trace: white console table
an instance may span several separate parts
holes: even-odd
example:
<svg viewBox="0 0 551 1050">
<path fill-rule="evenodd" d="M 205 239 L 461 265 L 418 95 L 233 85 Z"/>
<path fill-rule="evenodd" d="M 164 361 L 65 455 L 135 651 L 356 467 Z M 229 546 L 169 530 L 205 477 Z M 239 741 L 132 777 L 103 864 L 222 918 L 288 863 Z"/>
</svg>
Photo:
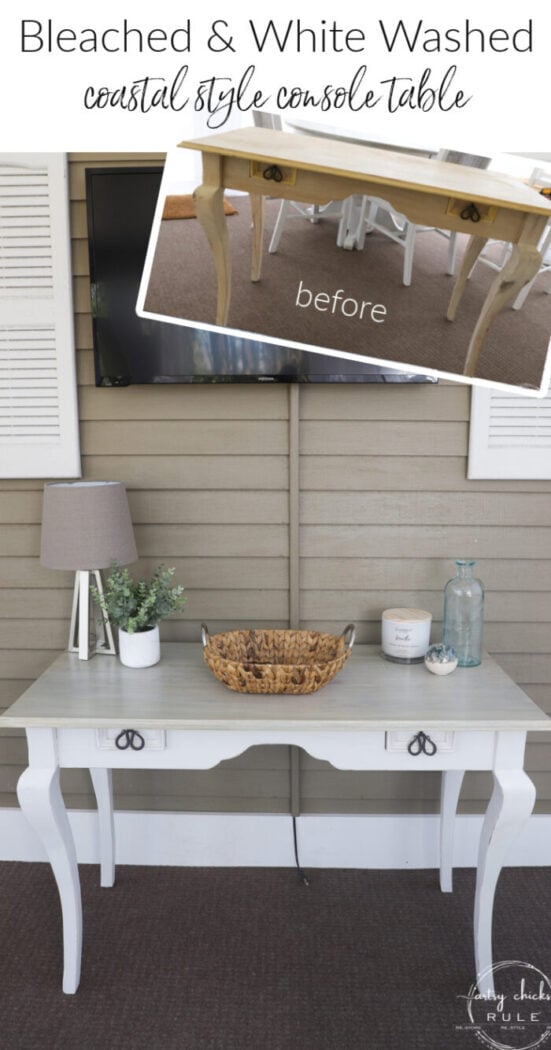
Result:
<svg viewBox="0 0 551 1050">
<path fill-rule="evenodd" d="M 492 770 L 495 786 L 486 814 L 479 847 L 474 916 L 476 971 L 481 992 L 492 991 L 492 915 L 495 886 L 510 844 L 532 813 L 536 790 L 523 768 L 526 731 L 551 731 L 551 721 L 488 656 L 478 669 L 459 669 L 446 679 L 429 674 L 423 666 L 403 666 L 386 662 L 374 647 L 358 646 L 334 682 L 310 696 L 244 696 L 230 691 L 215 680 L 204 664 L 199 644 L 165 644 L 161 664 L 145 670 L 124 669 L 114 657 L 96 657 L 87 663 L 66 652 L 0 717 L 0 728 L 24 727 L 28 738 L 29 764 L 17 784 L 20 805 L 44 845 L 59 888 L 63 921 L 64 962 L 63 991 L 74 994 L 80 979 L 82 920 L 80 885 L 74 844 L 59 784 L 59 768 L 90 767 L 98 808 L 101 850 L 101 885 L 110 887 L 114 881 L 114 832 L 111 769 L 207 769 L 258 744 L 295 745 L 343 770 L 438 770 L 443 772 L 441 803 L 441 889 L 451 891 L 454 818 L 464 770 Z M 137 730 L 145 742 L 142 750 L 119 750 L 114 741 L 122 730 Z M 422 731 L 437 748 L 411 755 L 407 745 Z M 140 736 L 132 741 L 141 748 Z"/>
</svg>

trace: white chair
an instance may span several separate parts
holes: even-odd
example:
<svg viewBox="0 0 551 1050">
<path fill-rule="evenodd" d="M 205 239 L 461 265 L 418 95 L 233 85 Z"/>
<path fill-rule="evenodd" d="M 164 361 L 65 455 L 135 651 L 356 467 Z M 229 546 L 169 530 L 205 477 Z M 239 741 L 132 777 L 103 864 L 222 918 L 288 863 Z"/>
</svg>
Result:
<svg viewBox="0 0 551 1050">
<path fill-rule="evenodd" d="M 417 234 L 427 232 L 436 232 L 449 240 L 447 273 L 453 276 L 455 272 L 457 248 L 457 234 L 451 231 L 417 225 L 409 221 L 406 216 L 397 212 L 390 203 L 380 198 L 364 197 L 361 206 L 357 225 L 355 230 L 349 228 L 344 238 L 344 247 L 356 247 L 361 251 L 364 246 L 366 233 L 377 231 L 401 246 L 404 251 L 404 260 L 402 280 L 405 286 L 411 286 L 415 242 Z M 448 150 L 440 150 L 435 159 L 441 161 L 485 169 L 489 165 L 491 158 Z"/>
<path fill-rule="evenodd" d="M 269 246 L 269 253 L 276 253 L 286 221 L 293 218 L 301 218 L 313 223 L 318 223 L 321 216 L 332 216 L 340 219 L 337 241 L 338 246 L 342 246 L 338 241 L 345 234 L 342 219 L 342 201 L 332 202 L 324 206 L 313 204 L 305 204 L 294 201 L 283 199 L 281 203 Z M 283 126 L 281 118 L 278 114 L 262 111 L 253 110 L 253 122 L 255 126 L 281 131 Z"/>
<path fill-rule="evenodd" d="M 531 289 L 538 277 L 551 271 L 551 219 L 543 232 L 538 248 L 542 255 L 542 263 L 539 270 L 532 279 L 521 290 L 512 305 L 513 309 L 520 311 Z M 469 279 L 479 261 L 483 264 L 496 271 L 500 271 L 509 257 L 512 247 L 509 243 L 503 244 L 495 255 L 495 245 L 500 242 L 489 241 L 476 261 L 469 275 Z M 551 188 L 551 173 L 542 168 L 534 168 L 527 183 L 538 188 Z M 545 290 L 546 294 L 551 294 L 551 281 Z"/>
</svg>

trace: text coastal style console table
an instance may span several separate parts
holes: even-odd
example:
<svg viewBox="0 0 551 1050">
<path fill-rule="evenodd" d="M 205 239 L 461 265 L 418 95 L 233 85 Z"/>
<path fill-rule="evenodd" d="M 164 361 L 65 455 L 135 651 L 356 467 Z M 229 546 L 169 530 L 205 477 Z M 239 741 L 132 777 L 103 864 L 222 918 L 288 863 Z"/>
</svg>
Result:
<svg viewBox="0 0 551 1050">
<path fill-rule="evenodd" d="M 207 237 L 214 257 L 218 286 L 216 324 L 227 325 L 229 311 L 231 274 L 227 226 L 223 203 L 223 190 L 229 188 L 247 191 L 251 197 L 253 224 L 251 281 L 259 281 L 262 262 L 263 200 L 266 195 L 320 205 L 355 195 L 383 197 L 398 211 L 417 224 L 471 234 L 446 316 L 453 321 L 470 271 L 489 238 L 513 243 L 513 251 L 489 290 L 470 341 L 463 372 L 466 377 L 475 375 L 485 335 L 496 316 L 536 274 L 542 262 L 537 245 L 551 215 L 551 203 L 532 188 L 509 176 L 397 152 L 366 147 L 347 142 L 252 127 L 180 143 L 181 147 L 202 151 L 204 180 L 195 192 L 197 215 Z"/>
<path fill-rule="evenodd" d="M 44 845 L 58 885 L 63 919 L 64 966 L 63 991 L 74 994 L 80 979 L 82 932 L 81 896 L 75 847 L 59 783 L 60 768 L 90 768 L 98 805 L 102 886 L 114 885 L 114 832 L 111 769 L 207 769 L 258 744 L 294 745 L 342 770 L 440 770 L 443 774 L 441 805 L 441 889 L 452 890 L 453 823 L 464 770 L 492 770 L 495 784 L 483 826 L 479 849 L 474 914 L 475 963 L 480 992 L 492 991 L 492 917 L 495 886 L 509 846 L 532 812 L 536 790 L 523 769 L 526 732 L 551 730 L 551 721 L 506 675 L 489 656 L 479 668 L 459 670 L 445 679 L 429 674 L 423 666 L 402 666 L 386 662 L 374 647 L 358 646 L 334 681 L 311 696 L 243 696 L 229 691 L 206 669 L 199 644 L 165 644 L 160 665 L 144 670 L 125 669 L 116 659 L 97 657 L 86 663 L 66 652 L 0 717 L 0 728 L 25 727 L 30 761 L 18 783 L 19 804 Z M 131 745 L 119 751 L 115 739 L 130 729 L 118 742 Z"/>
</svg>

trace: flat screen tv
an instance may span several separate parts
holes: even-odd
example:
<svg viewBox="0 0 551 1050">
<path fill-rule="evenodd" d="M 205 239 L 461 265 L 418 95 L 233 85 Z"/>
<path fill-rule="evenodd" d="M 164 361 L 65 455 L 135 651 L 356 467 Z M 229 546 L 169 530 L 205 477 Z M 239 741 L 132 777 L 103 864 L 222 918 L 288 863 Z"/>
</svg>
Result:
<svg viewBox="0 0 551 1050">
<path fill-rule="evenodd" d="M 161 166 L 139 167 L 89 168 L 86 172 L 86 185 L 96 386 L 126 386 L 132 384 L 230 382 L 391 383 L 402 382 L 435 382 L 434 377 L 409 373 L 378 365 L 268 344 L 257 340 L 137 317 L 135 307 L 163 171 Z"/>
</svg>

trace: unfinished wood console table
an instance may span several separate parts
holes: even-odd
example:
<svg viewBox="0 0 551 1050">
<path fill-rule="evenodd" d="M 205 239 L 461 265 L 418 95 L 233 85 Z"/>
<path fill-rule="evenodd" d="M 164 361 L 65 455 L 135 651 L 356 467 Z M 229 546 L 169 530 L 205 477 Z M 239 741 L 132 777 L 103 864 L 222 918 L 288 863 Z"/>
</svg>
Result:
<svg viewBox="0 0 551 1050">
<path fill-rule="evenodd" d="M 536 789 L 522 768 L 527 730 L 551 731 L 551 721 L 488 656 L 479 668 L 460 669 L 446 679 L 428 674 L 423 665 L 403 666 L 386 662 L 374 647 L 358 646 L 335 681 L 311 696 L 240 696 L 216 681 L 204 664 L 199 644 L 165 644 L 160 665 L 144 670 L 125 669 L 115 658 L 97 656 L 87 663 L 66 652 L 0 717 L 0 728 L 25 727 L 30 760 L 17 785 L 20 805 L 45 847 L 59 889 L 63 921 L 64 961 L 63 991 L 74 994 L 80 979 L 82 931 L 81 895 L 75 847 L 59 783 L 60 768 L 90 768 L 98 805 L 102 886 L 113 886 L 115 873 L 111 769 L 208 769 L 259 744 L 295 745 L 343 770 L 434 770 L 443 772 L 441 804 L 441 889 L 452 889 L 453 823 L 464 770 L 492 770 L 495 784 L 480 839 L 474 912 L 475 960 L 480 992 L 492 990 L 492 915 L 495 886 L 509 846 L 530 816 Z M 144 748 L 119 750 L 115 739 L 125 730 L 141 734 Z M 417 746 L 420 731 L 433 742 L 425 751 Z"/>
<path fill-rule="evenodd" d="M 354 195 L 382 197 L 414 223 L 471 234 L 446 315 L 453 321 L 469 274 L 488 238 L 514 243 L 512 254 L 489 290 L 470 341 L 463 372 L 466 377 L 475 375 L 485 335 L 496 316 L 536 274 L 542 262 L 537 245 L 551 215 L 551 204 L 534 189 L 509 176 L 382 149 L 369 148 L 347 142 L 252 127 L 180 143 L 180 147 L 202 151 L 204 180 L 195 192 L 196 212 L 208 239 L 214 259 L 218 285 L 216 324 L 227 325 L 229 309 L 231 276 L 227 226 L 223 205 L 223 190 L 229 188 L 247 191 L 251 195 L 253 226 L 251 281 L 259 281 L 261 268 L 264 195 L 322 205 Z"/>
</svg>

